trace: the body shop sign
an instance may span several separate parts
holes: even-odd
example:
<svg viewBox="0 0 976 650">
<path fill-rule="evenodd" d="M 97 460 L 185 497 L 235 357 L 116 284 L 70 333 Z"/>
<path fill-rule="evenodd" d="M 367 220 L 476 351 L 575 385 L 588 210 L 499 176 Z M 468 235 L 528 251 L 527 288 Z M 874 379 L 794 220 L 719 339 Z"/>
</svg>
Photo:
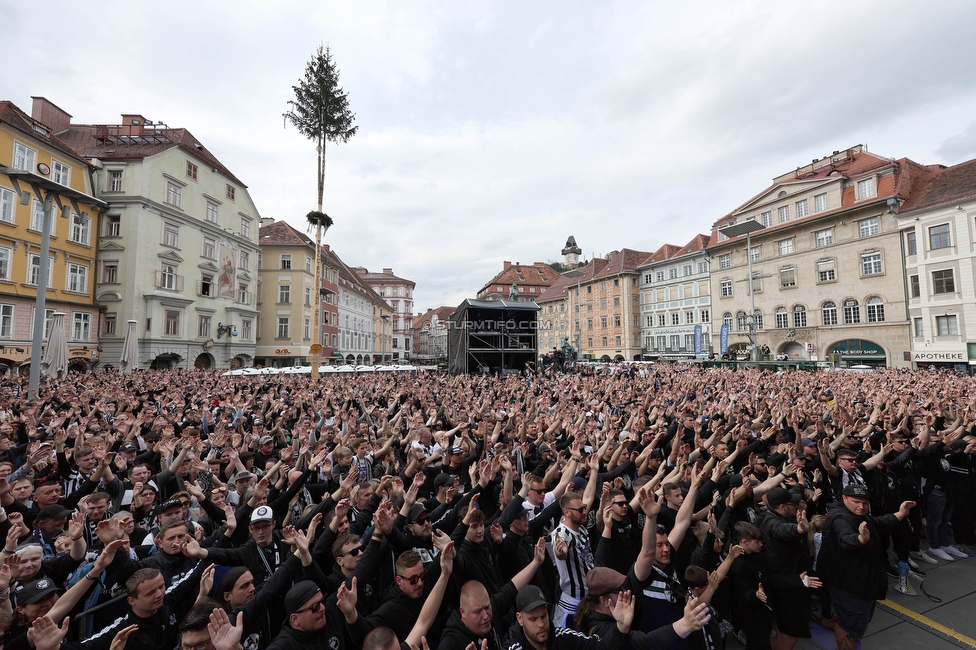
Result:
<svg viewBox="0 0 976 650">
<path fill-rule="evenodd" d="M 882 346 L 868 340 L 856 339 L 850 339 L 838 342 L 829 348 L 828 355 L 833 354 L 839 354 L 843 358 L 879 358 L 884 359 L 886 354 Z"/>
</svg>

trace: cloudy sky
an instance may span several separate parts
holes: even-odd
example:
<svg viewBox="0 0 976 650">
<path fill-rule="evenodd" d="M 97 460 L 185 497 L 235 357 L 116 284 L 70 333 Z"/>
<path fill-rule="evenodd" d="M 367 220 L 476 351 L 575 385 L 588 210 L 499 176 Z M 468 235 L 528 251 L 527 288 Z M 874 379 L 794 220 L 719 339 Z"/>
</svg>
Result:
<svg viewBox="0 0 976 650">
<path fill-rule="evenodd" d="M 968 1 L 853 0 L 794 3 L 745 0 L 706 2 L 505 2 L 351 2 L 235 0 L 155 3 L 47 1 L 44 20 L 29 3 L 0 0 L 7 64 L 0 76 L 0 96 L 30 111 L 30 95 L 43 95 L 73 115 L 76 122 L 116 122 L 124 111 L 189 129 L 247 185 L 262 216 L 288 221 L 299 228 L 315 202 L 314 148 L 281 119 L 296 84 L 317 44 L 330 45 L 361 131 L 347 144 L 329 148 L 325 210 L 336 220 L 326 239 L 351 266 L 388 267 L 417 283 L 417 310 L 469 298 L 508 261 L 556 261 L 568 235 L 573 234 L 588 258 L 624 247 L 653 251 L 664 243 L 683 244 L 770 183 L 771 178 L 838 149 L 861 143 L 877 154 L 949 165 L 976 157 L 976 44 L 976 3 Z"/>
</svg>

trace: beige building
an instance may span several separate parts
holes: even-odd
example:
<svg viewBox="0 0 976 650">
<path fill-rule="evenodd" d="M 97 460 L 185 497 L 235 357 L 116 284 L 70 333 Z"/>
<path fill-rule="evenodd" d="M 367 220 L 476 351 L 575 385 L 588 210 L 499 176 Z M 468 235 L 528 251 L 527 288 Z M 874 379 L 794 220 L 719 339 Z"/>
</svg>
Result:
<svg viewBox="0 0 976 650">
<path fill-rule="evenodd" d="M 749 262 L 751 257 L 758 347 L 768 346 L 770 355 L 785 355 L 794 360 L 834 360 L 851 364 L 906 367 L 905 352 L 910 349 L 905 287 L 897 213 L 916 179 L 928 170 L 907 159 L 894 160 L 869 153 L 860 145 L 815 161 L 774 179 L 772 185 L 714 224 L 708 251 L 710 258 L 713 349 L 720 355 L 723 326 L 728 328 L 728 349 L 747 350 L 750 315 Z M 765 227 L 752 235 L 748 251 L 746 234 L 730 239 L 720 233 L 723 228 L 748 220 L 754 220 Z"/>
<path fill-rule="evenodd" d="M 967 370 L 976 367 L 976 235 L 976 160 L 949 167 L 928 168 L 931 174 L 916 183 L 911 196 L 902 206 L 897 218 L 902 237 L 911 327 L 910 360 L 915 367 L 934 367 Z"/>
<path fill-rule="evenodd" d="M 570 289 L 571 309 L 578 310 L 582 358 L 606 361 L 628 361 L 641 359 L 640 291 L 640 275 L 637 269 L 651 257 L 652 253 L 631 250 L 627 248 L 610 253 L 603 261 L 593 260 L 593 276 L 586 278 L 581 278 L 579 296 L 574 288 Z"/>
<path fill-rule="evenodd" d="M 573 328 L 571 310 L 569 302 L 570 291 L 575 292 L 577 283 L 575 278 L 562 275 L 535 300 L 540 308 L 538 315 L 538 351 L 540 355 L 552 353 L 556 349 L 561 349 L 564 339 L 576 348 L 577 343 L 571 332 Z"/>
</svg>

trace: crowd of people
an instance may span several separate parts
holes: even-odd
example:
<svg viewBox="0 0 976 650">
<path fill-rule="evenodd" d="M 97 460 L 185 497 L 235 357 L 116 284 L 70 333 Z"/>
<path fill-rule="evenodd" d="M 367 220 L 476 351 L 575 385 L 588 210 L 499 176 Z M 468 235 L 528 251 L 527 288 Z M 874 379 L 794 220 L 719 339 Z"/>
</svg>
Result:
<svg viewBox="0 0 976 650">
<path fill-rule="evenodd" d="M 976 394 L 971 381 L 936 372 L 767 372 L 659 364 L 591 376 L 544 371 L 497 377 L 439 373 L 310 377 L 297 375 L 226 377 L 211 371 L 96 372 L 45 383 L 32 401 L 21 377 L 4 376 L 0 388 L 0 622 L 6 649 L 136 650 L 342 650 L 346 648 L 440 650 L 721 648 L 732 634 L 749 648 L 787 650 L 810 633 L 811 619 L 833 628 L 840 649 L 859 647 L 877 602 L 890 588 L 914 596 L 913 572 L 976 555 L 973 513 Z"/>
</svg>

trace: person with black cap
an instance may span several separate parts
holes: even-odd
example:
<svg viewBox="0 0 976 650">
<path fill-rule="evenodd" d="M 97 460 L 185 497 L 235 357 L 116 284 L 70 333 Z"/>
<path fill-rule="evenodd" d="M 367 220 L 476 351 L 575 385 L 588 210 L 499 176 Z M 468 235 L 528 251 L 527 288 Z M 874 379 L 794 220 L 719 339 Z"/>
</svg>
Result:
<svg viewBox="0 0 976 650">
<path fill-rule="evenodd" d="M 798 510 L 800 495 L 781 487 L 775 487 L 766 494 L 768 510 L 760 525 L 767 558 L 767 571 L 763 583 L 768 602 L 772 609 L 776 628 L 775 650 L 788 650 L 794 647 L 799 638 L 811 638 L 809 626 L 811 602 L 810 590 L 821 586 L 820 580 L 810 575 L 811 559 L 807 543 L 807 533 L 809 526 L 805 510 Z"/>
<path fill-rule="evenodd" d="M 268 650 L 341 650 L 360 647 L 369 629 L 363 618 L 359 616 L 356 607 L 356 582 L 354 577 L 352 587 L 348 588 L 343 582 L 336 595 L 327 599 L 316 582 L 309 580 L 299 582 L 289 590 L 284 600 L 286 620 L 277 638 L 268 646 Z"/>
<path fill-rule="evenodd" d="M 635 600 L 629 591 L 616 592 L 613 598 L 608 600 L 608 608 L 616 625 L 607 625 L 605 634 L 588 636 L 571 629 L 554 626 L 550 612 L 550 604 L 540 589 L 534 585 L 529 585 L 519 590 L 516 600 L 516 623 L 509 629 L 509 640 L 504 646 L 505 650 L 610 650 L 614 648 L 627 648 L 631 646 L 630 630 L 634 617 Z"/>
<path fill-rule="evenodd" d="M 395 520 L 393 533 L 388 537 L 395 553 L 399 555 L 408 550 L 412 550 L 418 554 L 425 568 L 429 567 L 436 561 L 439 551 L 433 543 L 432 536 L 432 527 L 430 514 L 424 504 L 417 503 L 418 491 L 426 480 L 423 472 L 417 472 L 414 476 L 412 483 L 405 493 L 401 509 Z"/>
<path fill-rule="evenodd" d="M 63 531 L 69 519 L 72 515 L 72 511 L 60 505 L 55 504 L 44 507 L 38 512 L 34 521 L 35 527 L 32 533 L 32 540 L 42 547 L 44 560 L 52 560 L 57 554 L 54 545 L 54 541 Z M 83 520 L 75 533 L 70 536 L 73 541 L 72 546 L 84 546 L 83 527 Z M 84 551 L 82 551 L 80 559 L 84 559 Z"/>
<path fill-rule="evenodd" d="M 903 501 L 896 513 L 879 516 L 870 515 L 870 495 L 866 485 L 850 484 L 843 489 L 842 506 L 829 509 L 823 535 L 823 541 L 818 558 L 818 570 L 830 595 L 835 619 L 834 633 L 840 650 L 853 650 L 860 647 L 860 643 L 872 618 L 876 601 L 885 599 L 888 586 L 885 565 L 886 548 L 883 535 L 891 532 L 899 522 L 904 521 L 916 503 L 912 501 Z"/>
</svg>

